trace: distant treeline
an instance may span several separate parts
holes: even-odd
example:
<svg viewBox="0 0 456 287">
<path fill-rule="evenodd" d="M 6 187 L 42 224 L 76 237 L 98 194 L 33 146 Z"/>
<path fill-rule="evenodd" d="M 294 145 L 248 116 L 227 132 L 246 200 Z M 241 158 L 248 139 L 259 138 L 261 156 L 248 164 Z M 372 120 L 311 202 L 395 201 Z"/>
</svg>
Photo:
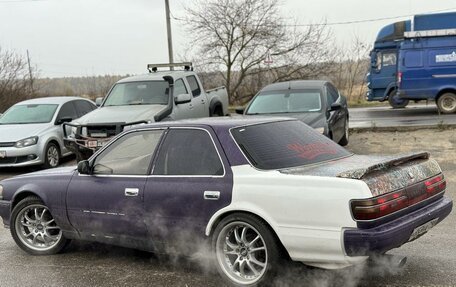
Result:
<svg viewBox="0 0 456 287">
<path fill-rule="evenodd" d="M 37 96 L 82 96 L 87 98 L 94 99 L 97 97 L 106 95 L 106 94 L 115 82 L 122 78 L 129 76 L 127 75 L 106 75 L 102 76 L 93 76 L 75 77 L 53 78 L 44 78 L 36 79 L 35 83 Z"/>
</svg>

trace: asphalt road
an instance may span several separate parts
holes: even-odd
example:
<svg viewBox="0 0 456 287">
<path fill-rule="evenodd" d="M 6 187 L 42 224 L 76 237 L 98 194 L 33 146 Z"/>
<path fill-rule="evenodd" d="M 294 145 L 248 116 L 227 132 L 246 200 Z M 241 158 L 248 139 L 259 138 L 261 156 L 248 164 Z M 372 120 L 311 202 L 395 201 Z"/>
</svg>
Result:
<svg viewBox="0 0 456 287">
<path fill-rule="evenodd" d="M 389 106 L 383 107 L 353 108 L 349 109 L 350 117 L 350 128 L 362 128 L 385 127 L 417 126 L 434 126 L 446 124 L 456 125 L 456 114 L 448 114 L 450 115 L 439 114 L 436 105 L 432 102 L 427 105 L 411 105 L 403 109 L 393 109 Z"/>
<path fill-rule="evenodd" d="M 184 258 L 173 256 L 160 256 L 134 250 L 78 241 L 73 243 L 65 253 L 59 255 L 34 257 L 25 253 L 16 246 L 7 229 L 0 226 L 0 286 L 167 286 L 224 286 L 214 271 L 211 263 L 198 257 L 192 258 Z M 274 286 L 284 287 L 291 286 L 359 286 L 363 287 L 392 286 L 456 286 L 456 217 L 454 211 L 450 216 L 424 236 L 389 253 L 395 255 L 408 256 L 408 261 L 404 268 L 397 270 L 390 261 L 380 260 L 369 266 L 365 265 L 336 271 L 328 271 L 305 268 L 299 264 L 287 266 L 276 279 Z M 410 150 L 421 150 L 435 140 L 431 137 L 435 131 L 419 132 L 409 133 L 368 133 L 356 134 L 351 137 L 349 149 L 359 154 L 380 153 L 395 153 Z M 447 194 L 455 200 L 456 196 L 456 137 L 447 131 L 440 133 L 431 149 L 432 154 L 436 157 L 446 175 L 448 182 Z M 0 177 L 8 177 L 35 169 L 16 169 L 14 170 L 0 170 Z M 71 159 L 64 164 L 73 164 Z"/>
</svg>

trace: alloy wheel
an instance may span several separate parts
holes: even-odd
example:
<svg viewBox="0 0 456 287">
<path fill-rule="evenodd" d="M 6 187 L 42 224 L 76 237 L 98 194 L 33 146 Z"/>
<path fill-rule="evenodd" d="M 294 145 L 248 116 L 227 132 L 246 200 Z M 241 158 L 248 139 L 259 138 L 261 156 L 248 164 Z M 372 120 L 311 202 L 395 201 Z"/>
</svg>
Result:
<svg viewBox="0 0 456 287">
<path fill-rule="evenodd" d="M 21 242 L 31 249 L 37 251 L 46 251 L 52 248 L 58 244 L 62 236 L 62 232 L 55 222 L 54 219 L 46 206 L 39 204 L 34 204 L 26 207 L 21 210 L 16 218 L 15 227 L 17 235 Z"/>
<path fill-rule="evenodd" d="M 237 221 L 226 225 L 221 231 L 218 236 L 216 244 L 216 254 L 217 260 L 223 271 L 231 280 L 241 285 L 246 285 L 253 284 L 262 278 L 268 267 L 268 256 L 267 247 L 263 238 L 259 232 L 251 225 L 241 221 Z"/>
</svg>

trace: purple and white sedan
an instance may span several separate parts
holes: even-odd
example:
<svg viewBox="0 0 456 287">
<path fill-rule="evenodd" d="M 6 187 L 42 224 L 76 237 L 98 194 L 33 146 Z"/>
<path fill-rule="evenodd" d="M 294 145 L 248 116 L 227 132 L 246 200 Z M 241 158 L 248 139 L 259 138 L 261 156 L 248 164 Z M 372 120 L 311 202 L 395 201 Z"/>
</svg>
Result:
<svg viewBox="0 0 456 287">
<path fill-rule="evenodd" d="M 79 162 L 78 167 L 68 167 L 27 174 L 0 182 L 0 215 L 20 248 L 34 255 L 53 254 L 62 251 L 70 239 L 83 239 L 151 251 L 193 253 L 203 241 L 211 246 L 218 271 L 225 280 L 236 286 L 254 286 L 268 283 L 283 260 L 290 260 L 321 268 L 334 269 L 362 263 L 371 256 L 381 254 L 419 237 L 445 218 L 452 210 L 452 201 L 445 196 L 446 182 L 439 166 L 426 152 L 387 157 L 354 155 L 298 120 L 271 118 L 225 119 L 221 118 L 178 122 L 169 122 L 138 126 L 122 133 L 86 161 Z"/>
</svg>

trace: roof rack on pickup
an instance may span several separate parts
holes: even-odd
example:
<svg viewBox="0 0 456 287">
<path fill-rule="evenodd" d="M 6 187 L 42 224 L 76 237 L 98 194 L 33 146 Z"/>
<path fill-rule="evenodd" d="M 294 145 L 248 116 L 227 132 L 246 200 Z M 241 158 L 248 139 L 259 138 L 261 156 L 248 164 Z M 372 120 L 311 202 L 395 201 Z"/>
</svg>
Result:
<svg viewBox="0 0 456 287">
<path fill-rule="evenodd" d="M 170 68 L 170 70 L 173 70 L 174 67 L 183 67 L 183 70 L 188 71 L 193 71 L 193 69 L 192 62 L 182 62 L 180 63 L 172 63 L 152 64 L 148 64 L 147 67 L 149 73 L 157 72 L 158 70 L 158 68 Z"/>
</svg>

